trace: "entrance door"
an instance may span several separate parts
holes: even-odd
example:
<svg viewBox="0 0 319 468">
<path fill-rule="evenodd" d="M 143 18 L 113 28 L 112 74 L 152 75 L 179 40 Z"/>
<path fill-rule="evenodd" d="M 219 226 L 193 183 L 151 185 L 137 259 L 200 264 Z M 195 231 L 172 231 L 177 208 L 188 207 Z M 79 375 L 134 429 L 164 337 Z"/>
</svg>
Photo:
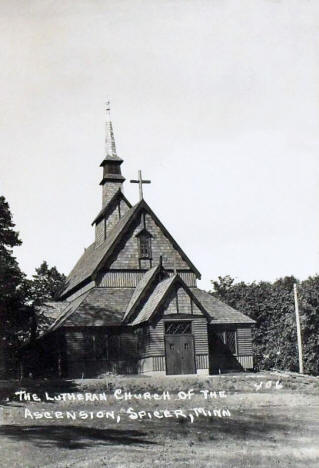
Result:
<svg viewBox="0 0 319 468">
<path fill-rule="evenodd" d="M 194 374 L 195 372 L 194 340 L 192 335 L 166 335 L 165 338 L 166 360 L 167 375 L 188 374 Z"/>
</svg>

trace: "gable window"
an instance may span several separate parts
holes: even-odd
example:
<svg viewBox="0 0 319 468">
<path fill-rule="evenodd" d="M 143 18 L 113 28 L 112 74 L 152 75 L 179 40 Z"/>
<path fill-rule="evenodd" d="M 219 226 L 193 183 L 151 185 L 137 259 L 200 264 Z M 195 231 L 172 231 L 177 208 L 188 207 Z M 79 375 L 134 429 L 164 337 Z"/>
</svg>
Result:
<svg viewBox="0 0 319 468">
<path fill-rule="evenodd" d="M 151 258 L 151 239 L 147 232 L 143 232 L 139 237 L 139 254 L 141 259 L 147 259 Z"/>
</svg>

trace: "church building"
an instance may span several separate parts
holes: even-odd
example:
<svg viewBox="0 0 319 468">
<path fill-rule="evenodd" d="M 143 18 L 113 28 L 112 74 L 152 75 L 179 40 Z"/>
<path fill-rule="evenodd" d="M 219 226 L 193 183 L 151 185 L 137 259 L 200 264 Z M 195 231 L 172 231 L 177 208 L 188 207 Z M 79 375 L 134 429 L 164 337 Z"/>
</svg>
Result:
<svg viewBox="0 0 319 468">
<path fill-rule="evenodd" d="M 110 114 L 110 106 L 106 106 L 106 149 L 104 158 L 100 165 L 103 172 L 100 184 L 102 193 L 102 208 L 92 221 L 95 232 L 94 242 L 86 249 L 69 274 L 65 288 L 56 301 L 44 304 L 38 311 L 39 323 L 46 317 L 47 326 L 39 331 L 36 342 L 37 360 L 36 373 L 47 376 L 71 378 L 90 378 L 109 373 L 155 375 L 204 374 L 253 369 L 253 360 L 251 331 L 254 321 L 242 313 L 221 302 L 205 291 L 198 288 L 197 283 L 201 276 L 196 267 L 143 197 L 143 184 L 151 182 L 142 179 L 141 171 L 136 181 L 139 185 L 139 202 L 133 206 L 123 193 L 124 177 L 122 173 L 122 160 L 117 154 Z M 166 209 L 174 209 L 173 204 Z"/>
</svg>

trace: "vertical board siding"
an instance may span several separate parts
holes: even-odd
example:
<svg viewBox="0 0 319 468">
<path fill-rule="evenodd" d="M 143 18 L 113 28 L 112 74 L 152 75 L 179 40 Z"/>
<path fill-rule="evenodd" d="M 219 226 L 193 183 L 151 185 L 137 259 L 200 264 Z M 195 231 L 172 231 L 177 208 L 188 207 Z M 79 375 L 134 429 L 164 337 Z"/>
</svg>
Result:
<svg viewBox="0 0 319 468">
<path fill-rule="evenodd" d="M 99 287 L 130 287 L 135 288 L 145 273 L 144 271 L 138 272 L 114 272 L 111 271 L 104 274 L 101 278 L 99 282 Z"/>
<path fill-rule="evenodd" d="M 247 356 L 238 356 L 237 359 L 241 366 L 245 369 L 253 369 L 253 356 L 251 355 Z"/>
<path fill-rule="evenodd" d="M 101 287 L 130 287 L 135 288 L 147 270 L 142 271 L 109 271 L 103 274 L 100 279 L 98 285 Z M 188 286 L 196 286 L 196 278 L 194 274 L 185 272 L 180 272 L 179 274 Z M 150 266 L 149 261 L 147 261 L 147 268 L 148 270 Z M 170 277 L 171 275 L 174 273 L 170 273 Z"/>
<path fill-rule="evenodd" d="M 196 355 L 196 369 L 208 369 L 209 367 L 209 361 L 208 354 L 203 354 L 205 355 Z"/>
<path fill-rule="evenodd" d="M 197 283 L 196 277 L 194 273 L 192 272 L 178 272 L 179 276 L 180 276 L 187 286 L 192 287 L 196 287 Z"/>
<path fill-rule="evenodd" d="M 166 369 L 165 360 L 165 356 L 156 356 L 154 357 L 153 358 L 153 371 L 165 371 Z"/>
</svg>

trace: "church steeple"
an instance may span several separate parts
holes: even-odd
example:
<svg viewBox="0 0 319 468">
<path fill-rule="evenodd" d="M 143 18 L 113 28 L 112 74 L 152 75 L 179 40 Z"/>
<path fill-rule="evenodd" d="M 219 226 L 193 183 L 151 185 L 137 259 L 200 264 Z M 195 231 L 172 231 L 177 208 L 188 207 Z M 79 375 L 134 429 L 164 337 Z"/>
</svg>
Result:
<svg viewBox="0 0 319 468">
<path fill-rule="evenodd" d="M 118 190 L 122 189 L 122 185 L 125 180 L 121 173 L 121 165 L 123 160 L 117 156 L 116 148 L 112 124 L 110 116 L 110 102 L 106 101 L 106 118 L 105 141 L 105 156 L 100 165 L 103 169 L 103 177 L 100 183 L 102 186 L 102 207 L 106 206 Z"/>
</svg>

